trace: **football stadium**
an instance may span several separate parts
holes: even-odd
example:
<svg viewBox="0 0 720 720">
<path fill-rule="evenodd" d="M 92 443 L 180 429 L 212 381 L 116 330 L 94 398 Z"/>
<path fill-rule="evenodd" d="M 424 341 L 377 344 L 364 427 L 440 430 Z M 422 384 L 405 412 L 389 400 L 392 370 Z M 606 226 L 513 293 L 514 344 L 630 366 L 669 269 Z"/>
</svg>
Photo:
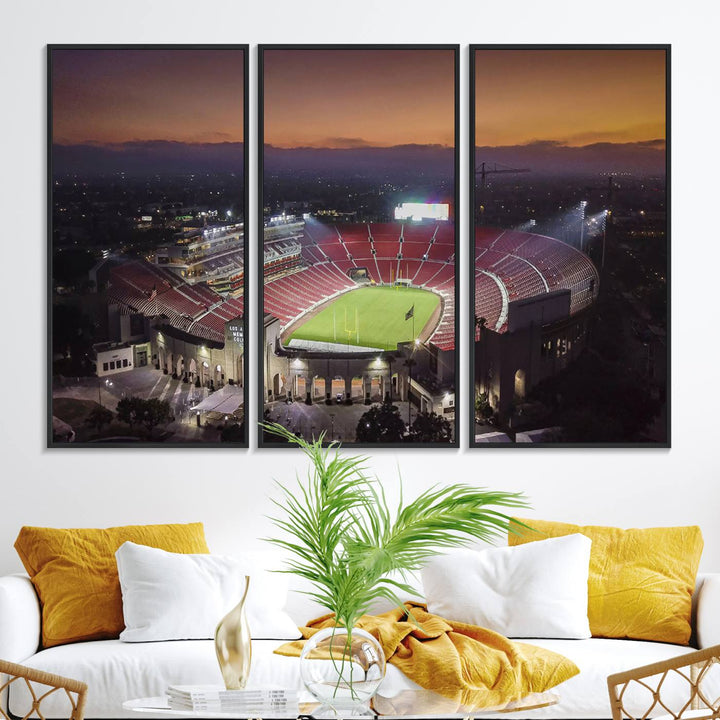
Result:
<svg viewBox="0 0 720 720">
<path fill-rule="evenodd" d="M 283 223 L 265 228 L 264 275 L 265 347 L 265 402 L 284 400 L 349 404 L 409 400 L 419 411 L 432 411 L 454 421 L 455 357 L 455 230 L 453 222 L 439 218 L 393 222 L 323 224 L 309 216 L 298 222 Z"/>
<path fill-rule="evenodd" d="M 455 364 L 455 229 L 452 220 L 408 218 L 394 222 L 322 224 L 308 215 L 303 220 L 266 226 L 264 259 L 265 403 L 298 400 L 310 403 L 408 401 L 420 411 L 432 411 L 454 420 Z M 502 415 L 541 379 L 562 369 L 581 350 L 588 332 L 588 312 L 598 295 L 599 275 L 589 257 L 574 247 L 554 238 L 533 233 L 478 226 L 475 236 L 474 264 L 475 320 L 475 391 L 487 393 L 492 408 Z"/>
<path fill-rule="evenodd" d="M 308 220 L 293 234 L 290 242 L 266 243 L 264 300 L 266 313 L 278 318 L 283 324 L 282 343 L 284 347 L 353 352 L 397 349 L 398 344 L 420 338 L 443 350 L 454 349 L 455 240 L 453 223 L 422 222 L 418 224 L 390 223 L 324 225 Z M 282 253 L 284 261 L 279 266 L 276 257 Z M 366 341 L 360 342 L 361 330 Z M 411 317 L 404 318 L 412 308 Z"/>
</svg>

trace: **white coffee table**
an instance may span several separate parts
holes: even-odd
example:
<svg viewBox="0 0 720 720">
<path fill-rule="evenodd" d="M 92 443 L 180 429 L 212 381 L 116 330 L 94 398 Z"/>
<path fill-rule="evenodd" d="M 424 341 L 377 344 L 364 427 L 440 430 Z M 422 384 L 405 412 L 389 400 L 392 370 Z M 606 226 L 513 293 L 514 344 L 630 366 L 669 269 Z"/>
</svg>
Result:
<svg viewBox="0 0 720 720">
<path fill-rule="evenodd" d="M 386 718 L 390 720 L 433 720 L 437 718 L 452 720 L 469 720 L 497 713 L 511 713 L 536 709 L 553 705 L 559 703 L 559 697 L 556 693 L 550 692 L 532 694 L 500 706 L 484 707 L 472 707 L 462 706 L 429 690 L 404 690 L 392 697 L 376 696 L 372 702 L 372 709 L 365 714 L 353 713 L 353 717 Z M 123 708 L 134 712 L 190 718 L 257 720 L 258 714 L 240 714 L 236 711 L 228 712 L 214 712 L 171 709 L 165 696 L 129 700 L 123 703 Z M 299 717 L 313 717 L 313 711 L 319 708 L 318 703 L 304 702 L 301 694 Z M 295 715 L 268 713 L 262 713 L 262 720 L 297 720 Z M 318 716 L 324 718 L 331 716 L 324 713 Z"/>
</svg>

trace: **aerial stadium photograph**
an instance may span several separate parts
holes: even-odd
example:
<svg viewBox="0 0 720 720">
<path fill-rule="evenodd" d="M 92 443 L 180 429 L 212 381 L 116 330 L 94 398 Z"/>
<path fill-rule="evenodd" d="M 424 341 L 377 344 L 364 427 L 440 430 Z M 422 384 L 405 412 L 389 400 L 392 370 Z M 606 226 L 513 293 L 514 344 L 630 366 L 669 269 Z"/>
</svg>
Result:
<svg viewBox="0 0 720 720">
<path fill-rule="evenodd" d="M 260 232 L 261 321 L 259 325 L 260 420 L 279 423 L 302 438 L 361 445 L 457 446 L 456 264 L 457 252 L 457 46 L 265 46 L 259 46 Z M 279 441 L 266 431 L 259 438 L 262 447 Z"/>
<path fill-rule="evenodd" d="M 471 166 L 473 248 L 470 272 L 474 306 L 471 318 L 470 366 L 472 370 L 471 446 L 539 445 L 669 447 L 669 184 L 668 180 L 669 46 L 477 46 L 470 47 L 471 87 Z"/>
<path fill-rule="evenodd" d="M 48 337 L 49 369 L 48 446 L 109 446 L 246 447 L 245 416 L 246 261 L 245 222 L 247 200 L 245 139 L 247 132 L 247 46 L 159 46 L 57 45 L 48 47 L 48 180 L 49 184 Z"/>
</svg>

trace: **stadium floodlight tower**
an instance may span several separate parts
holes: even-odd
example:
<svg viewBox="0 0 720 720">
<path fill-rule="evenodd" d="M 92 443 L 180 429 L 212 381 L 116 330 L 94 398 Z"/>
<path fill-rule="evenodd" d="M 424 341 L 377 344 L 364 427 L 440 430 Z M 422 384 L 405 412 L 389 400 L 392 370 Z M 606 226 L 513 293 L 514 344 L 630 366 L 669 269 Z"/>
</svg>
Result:
<svg viewBox="0 0 720 720">
<path fill-rule="evenodd" d="M 580 202 L 580 226 L 579 247 L 580 251 L 584 251 L 584 239 L 585 217 L 587 202 L 585 199 Z"/>
<path fill-rule="evenodd" d="M 602 228 L 603 234 L 602 250 L 601 259 L 601 270 L 604 270 L 605 260 L 606 241 L 607 237 L 607 231 L 608 217 L 610 213 L 609 209 L 604 209 L 603 212 Z"/>
</svg>

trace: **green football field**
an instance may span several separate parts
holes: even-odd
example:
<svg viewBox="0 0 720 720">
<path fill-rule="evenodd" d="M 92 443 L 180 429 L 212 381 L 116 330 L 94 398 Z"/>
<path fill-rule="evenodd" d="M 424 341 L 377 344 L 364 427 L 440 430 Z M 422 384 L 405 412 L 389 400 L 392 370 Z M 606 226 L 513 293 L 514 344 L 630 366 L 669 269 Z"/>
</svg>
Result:
<svg viewBox="0 0 720 720">
<path fill-rule="evenodd" d="M 414 333 L 418 336 L 440 303 L 440 298 L 434 293 L 417 288 L 391 287 L 363 287 L 345 293 L 295 330 L 289 338 L 294 339 L 339 343 L 357 346 L 387 349 L 395 349 L 398 343 L 413 341 L 413 318 L 406 320 L 406 314 L 414 305 Z"/>
</svg>

